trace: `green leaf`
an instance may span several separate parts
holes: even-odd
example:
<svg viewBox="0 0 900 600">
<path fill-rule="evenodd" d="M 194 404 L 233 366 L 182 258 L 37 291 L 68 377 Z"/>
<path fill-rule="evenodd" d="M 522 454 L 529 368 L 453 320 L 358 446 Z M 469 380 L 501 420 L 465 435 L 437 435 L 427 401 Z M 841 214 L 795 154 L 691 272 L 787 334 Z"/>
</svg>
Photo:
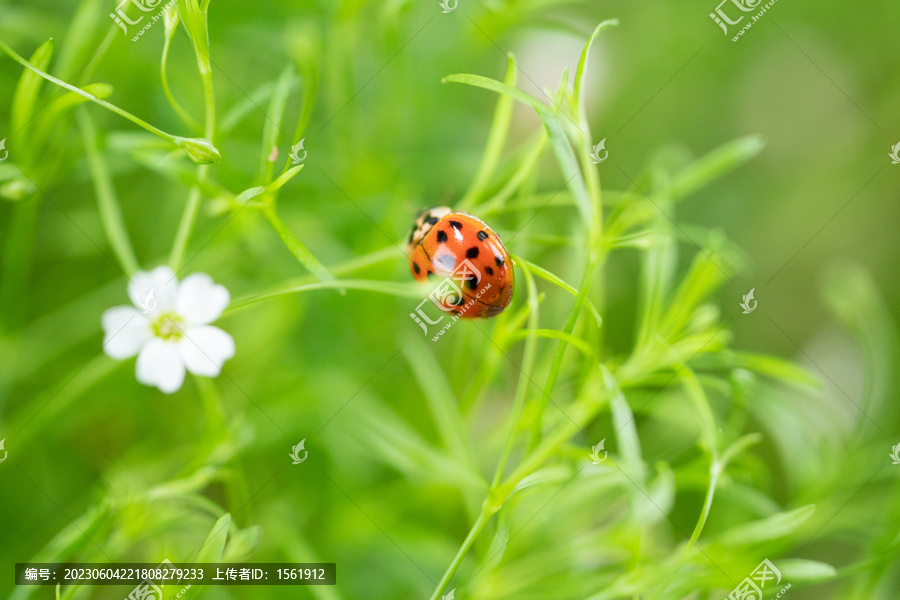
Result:
<svg viewBox="0 0 900 600">
<path fill-rule="evenodd" d="M 223 558 L 223 562 L 242 562 L 248 560 L 258 548 L 262 533 L 262 528 L 259 526 L 252 526 L 245 529 L 235 531 L 231 536 L 224 553 Z"/>
<path fill-rule="evenodd" d="M 293 138 L 294 145 L 301 140 L 310 120 L 318 93 L 319 85 L 319 73 L 322 51 L 322 43 L 321 36 L 316 28 L 310 25 L 296 28 L 289 37 L 288 51 L 299 68 L 301 84 L 301 110 Z"/>
<path fill-rule="evenodd" d="M 335 278 L 321 262 L 296 238 L 282 221 L 273 207 L 270 207 L 264 211 L 268 219 L 285 244 L 298 261 L 322 282 L 334 282 Z M 339 288 L 339 291 L 343 296 L 346 292 L 343 288 Z"/>
<path fill-rule="evenodd" d="M 197 554 L 193 562 L 202 563 L 213 563 L 222 562 L 227 535 L 232 521 L 232 517 L 230 513 L 226 513 L 217 521 L 208 535 L 203 545 Z"/>
<path fill-rule="evenodd" d="M 813 514 L 815 510 L 815 505 L 808 505 L 792 511 L 778 513 L 769 517 L 732 528 L 718 536 L 717 541 L 725 546 L 749 546 L 783 538 L 797 531 Z"/>
<path fill-rule="evenodd" d="M 786 382 L 817 390 L 822 390 L 822 383 L 818 378 L 801 366 L 782 358 L 770 355 L 740 352 L 735 354 L 734 365 Z"/>
<path fill-rule="evenodd" d="M 201 126 L 181 105 L 174 96 L 169 85 L 167 64 L 170 48 L 180 22 L 180 18 L 177 11 L 170 7 L 168 7 L 164 15 L 165 35 L 160 64 L 161 83 L 166 97 L 172 107 L 183 121 L 194 131 L 201 131 Z"/>
<path fill-rule="evenodd" d="M 464 209 L 475 204 L 489 183 L 495 171 L 507 139 L 514 105 L 513 97 L 502 93 L 498 101 L 487 142 L 478 171 L 469 189 L 460 202 L 459 207 Z M 504 80 L 504 85 L 514 88 L 516 84 L 516 75 L 517 69 L 513 55 L 509 53 L 507 71 Z"/>
<path fill-rule="evenodd" d="M 261 181 L 268 182 L 272 179 L 274 171 L 274 161 L 269 160 L 273 150 L 278 144 L 288 96 L 291 90 L 292 83 L 295 78 L 292 65 L 288 64 L 283 70 L 277 84 L 266 113 L 267 116 L 264 123 L 261 152 L 259 164 L 259 176 Z"/>
<path fill-rule="evenodd" d="M 780 559 L 776 566 L 781 571 L 783 579 L 793 583 L 820 583 L 835 578 L 838 574 L 836 569 L 832 565 L 818 561 L 802 559 Z"/>
<path fill-rule="evenodd" d="M 573 86 L 573 95 L 577 103 L 582 104 L 583 83 L 589 56 L 592 45 L 600 33 L 605 29 L 620 25 L 618 19 L 605 20 L 597 26 L 583 50 L 576 70 Z"/>
<path fill-rule="evenodd" d="M 210 146 L 206 150 L 211 154 L 210 150 L 218 152 L 208 140 L 187 140 L 169 134 L 111 103 L 101 99 L 86 91 L 51 75 L 47 73 L 41 68 L 27 61 L 4 42 L 0 39 L 0 49 L 25 68 L 45 79 L 72 92 L 80 95 L 88 100 L 113 112 L 141 127 L 176 145 L 194 142 L 204 142 Z"/>
<path fill-rule="evenodd" d="M 612 424 L 616 432 L 616 438 L 620 457 L 628 476 L 635 481 L 641 489 L 645 480 L 645 466 L 642 456 L 641 443 L 637 431 L 637 427 L 633 412 L 624 395 L 605 366 L 601 365 L 601 369 L 607 381 L 614 385 L 613 392 L 610 399 L 610 407 L 612 418 Z"/>
<path fill-rule="evenodd" d="M 33 71 L 26 69 L 20 78 L 13 96 L 10 126 L 16 137 L 27 138 L 27 129 L 34 114 L 36 101 L 43 83 L 42 77 Z M 54 42 L 52 38 L 42 44 L 34 53 L 29 62 L 39 70 L 46 70 L 52 57 L 54 49 Z"/>
<path fill-rule="evenodd" d="M 280 176 L 274 181 L 268 184 L 265 188 L 266 191 L 271 192 L 277 191 L 295 176 L 305 166 L 301 164 L 293 167 L 288 170 Z"/>
<path fill-rule="evenodd" d="M 456 399 L 453 394 L 451 383 L 447 378 L 443 369 L 421 335 L 408 334 L 403 350 L 403 354 L 410 366 L 429 407 L 436 427 L 447 450 L 461 461 L 473 465 L 477 465 L 470 443 L 465 424 L 460 414 Z"/>
<path fill-rule="evenodd" d="M 106 160 L 100 153 L 98 145 L 98 137 L 91 118 L 85 110 L 80 108 L 79 121 L 83 136 L 83 141 L 96 193 L 101 220 L 107 238 L 124 272 L 130 277 L 139 270 L 139 265 L 124 221 L 119 202 Z"/>
<path fill-rule="evenodd" d="M 559 287 L 577 298 L 579 293 L 576 289 L 548 270 L 518 256 L 514 256 L 514 262 L 526 265 L 531 270 L 533 274 Z M 585 298 L 584 302 L 590 310 L 598 327 L 602 327 L 602 318 L 594 305 L 589 299 Z"/>
<path fill-rule="evenodd" d="M 670 193 L 673 200 L 678 200 L 687 196 L 755 157 L 761 152 L 765 145 L 764 137 L 757 135 L 752 135 L 741 138 L 719 147 L 699 159 L 678 173 L 674 178 L 671 185 Z"/>
</svg>

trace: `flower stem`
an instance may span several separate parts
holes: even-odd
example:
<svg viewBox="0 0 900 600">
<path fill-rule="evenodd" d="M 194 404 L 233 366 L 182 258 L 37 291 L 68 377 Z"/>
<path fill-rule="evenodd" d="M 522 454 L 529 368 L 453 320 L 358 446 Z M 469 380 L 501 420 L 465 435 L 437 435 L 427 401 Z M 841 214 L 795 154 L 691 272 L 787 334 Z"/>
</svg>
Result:
<svg viewBox="0 0 900 600">
<path fill-rule="evenodd" d="M 454 557 L 429 600 L 437 600 L 447 586 L 457 570 L 463 559 L 468 552 L 477 537 L 495 511 L 493 512 L 486 501 L 482 506 L 481 510 L 467 536 Z"/>
<path fill-rule="evenodd" d="M 181 266 L 193 229 L 200 206 L 202 198 L 201 186 L 206 180 L 209 170 L 208 165 L 201 164 L 197 168 L 197 184 L 190 190 L 169 259 L 169 266 L 177 273 Z M 212 80 L 209 56 L 195 46 L 195 51 L 198 67 L 203 85 L 205 104 L 205 136 L 212 144 L 215 133 L 216 110 L 213 84 Z"/>
<path fill-rule="evenodd" d="M 176 137 L 161 130 L 134 115 L 79 88 L 57 78 L 35 67 L 0 39 L 0 49 L 21 65 L 49 81 L 83 97 L 131 121 L 137 125 L 174 144 L 176 143 Z"/>
</svg>

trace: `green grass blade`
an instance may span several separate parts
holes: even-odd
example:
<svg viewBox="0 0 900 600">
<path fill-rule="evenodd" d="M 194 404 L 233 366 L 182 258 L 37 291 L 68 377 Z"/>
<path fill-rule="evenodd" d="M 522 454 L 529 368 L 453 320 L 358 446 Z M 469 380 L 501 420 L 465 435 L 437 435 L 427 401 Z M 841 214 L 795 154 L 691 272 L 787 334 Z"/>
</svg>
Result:
<svg viewBox="0 0 900 600">
<path fill-rule="evenodd" d="M 328 270 L 285 225 L 273 207 L 269 207 L 264 213 L 289 250 L 306 269 L 316 276 L 319 281 L 326 282 L 331 282 L 336 281 L 334 277 Z M 341 287 L 339 290 L 342 295 L 346 293 Z"/>
<path fill-rule="evenodd" d="M 293 71 L 293 65 L 289 64 L 283 69 L 266 112 L 267 117 L 264 124 L 260 157 L 259 162 L 259 177 L 262 182 L 268 182 L 272 179 L 274 171 L 274 161 L 269 160 L 280 139 L 280 134 L 288 97 L 290 93 L 292 82 L 295 78 Z"/>
<path fill-rule="evenodd" d="M 575 100 L 579 105 L 583 105 L 583 85 L 591 47 L 601 31 L 619 25 L 618 19 L 605 20 L 597 26 L 583 50 L 577 67 L 573 84 L 573 95 Z"/>
<path fill-rule="evenodd" d="M 96 130 L 88 113 L 81 109 L 78 115 L 85 149 L 95 189 L 102 224 L 110 244 L 126 275 L 130 277 L 140 269 L 122 214 L 119 202 L 105 158 L 100 154 Z"/>
<path fill-rule="evenodd" d="M 459 208 L 464 209 L 471 207 L 477 202 L 490 182 L 499 161 L 508 136 L 514 104 L 512 96 L 503 93 L 498 101 L 487 142 L 478 171 L 469 189 L 459 203 Z M 513 55 L 509 53 L 507 70 L 503 84 L 511 88 L 515 88 L 517 69 Z"/>
<path fill-rule="evenodd" d="M 16 137 L 27 138 L 28 134 L 29 122 L 34 114 L 37 99 L 44 81 L 38 72 L 27 70 L 21 75 L 13 96 L 10 126 Z M 51 60 L 54 49 L 54 42 L 52 38 L 42 44 L 34 53 L 29 62 L 39 70 L 46 70 Z"/>
<path fill-rule="evenodd" d="M 514 255 L 513 257 L 516 263 L 520 263 L 527 266 L 531 270 L 533 274 L 557 286 L 577 298 L 580 295 L 576 289 L 548 270 L 522 258 Z M 584 302 L 590 310 L 594 318 L 598 328 L 602 326 L 602 318 L 598 310 L 589 299 L 585 298 Z"/>
<path fill-rule="evenodd" d="M 751 135 L 733 141 L 710 152 L 682 170 L 675 176 L 672 182 L 670 192 L 672 200 L 677 201 L 695 192 L 708 184 L 752 159 L 762 151 L 765 145 L 764 137 L 757 135 Z"/>
</svg>

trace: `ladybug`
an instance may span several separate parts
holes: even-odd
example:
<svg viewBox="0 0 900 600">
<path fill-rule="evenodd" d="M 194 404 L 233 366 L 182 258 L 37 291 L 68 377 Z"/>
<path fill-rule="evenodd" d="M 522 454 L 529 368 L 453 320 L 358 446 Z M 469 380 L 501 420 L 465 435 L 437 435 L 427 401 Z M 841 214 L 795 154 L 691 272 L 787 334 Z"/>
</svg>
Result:
<svg viewBox="0 0 900 600">
<path fill-rule="evenodd" d="M 410 270 L 418 282 L 441 277 L 445 280 L 432 294 L 442 309 L 463 318 L 484 318 L 497 315 L 510 304 L 514 287 L 514 274 L 508 252 L 496 233 L 480 219 L 464 212 L 454 211 L 447 207 L 436 207 L 424 211 L 419 214 L 408 240 L 408 253 L 410 257 Z"/>
</svg>

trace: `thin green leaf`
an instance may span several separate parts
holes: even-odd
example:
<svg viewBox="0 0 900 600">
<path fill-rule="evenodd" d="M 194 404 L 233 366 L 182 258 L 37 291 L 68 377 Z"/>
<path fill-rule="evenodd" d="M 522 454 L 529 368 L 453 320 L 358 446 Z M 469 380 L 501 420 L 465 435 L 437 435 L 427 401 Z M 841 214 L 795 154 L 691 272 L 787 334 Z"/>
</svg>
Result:
<svg viewBox="0 0 900 600">
<path fill-rule="evenodd" d="M 98 137 L 93 122 L 87 112 L 81 108 L 78 117 L 83 136 L 83 140 L 94 185 L 102 224 L 110 244 L 125 273 L 130 277 L 139 270 L 139 263 L 135 254 L 124 220 L 108 166 L 98 147 Z"/>
<path fill-rule="evenodd" d="M 232 517 L 230 513 L 226 513 L 217 521 L 208 535 L 203 545 L 197 554 L 193 562 L 202 563 L 213 563 L 222 562 L 223 555 L 228 531 L 232 521 Z"/>
<path fill-rule="evenodd" d="M 779 380 L 816 390 L 822 390 L 822 382 L 814 375 L 804 368 L 790 361 L 776 356 L 753 353 L 746 353 L 740 352 L 735 354 L 735 365 Z"/>
<path fill-rule="evenodd" d="M 518 256 L 514 256 L 514 261 L 525 265 L 537 276 L 559 287 L 577 298 L 579 293 L 576 289 L 548 270 Z M 602 318 L 598 310 L 589 299 L 585 298 L 584 302 L 590 310 L 594 318 L 598 328 L 602 326 Z"/>
<path fill-rule="evenodd" d="M 422 298 L 422 287 L 415 283 L 402 284 L 394 282 L 366 280 L 337 279 L 335 280 L 294 286 L 246 298 L 232 302 L 228 310 L 232 310 L 275 297 L 308 291 L 327 289 L 351 289 L 368 291 L 406 298 Z"/>
<path fill-rule="evenodd" d="M 273 207 L 269 207 L 264 213 L 290 251 L 304 267 L 317 277 L 321 282 L 334 282 L 335 278 L 328 270 L 293 234 L 282 221 L 276 211 Z M 342 288 L 338 288 L 342 295 L 347 292 Z"/>
<path fill-rule="evenodd" d="M 266 113 L 267 117 L 264 124 L 259 165 L 259 176 L 261 181 L 267 182 L 272 179 L 274 171 L 274 160 L 270 160 L 273 154 L 273 149 L 277 148 L 288 97 L 291 89 L 292 81 L 295 77 L 293 73 L 293 65 L 288 64 L 283 70 L 277 84 Z"/>
<path fill-rule="evenodd" d="M 461 200 L 459 206 L 464 209 L 473 205 L 477 202 L 489 183 L 495 171 L 507 139 L 514 105 L 512 96 L 503 93 L 498 101 L 487 142 L 478 171 L 469 189 Z M 509 53 L 506 75 L 504 79 L 504 85 L 514 88 L 516 84 L 516 77 L 517 69 L 513 55 Z"/>
<path fill-rule="evenodd" d="M 829 564 L 813 560 L 799 559 L 781 559 L 777 561 L 777 568 L 781 571 L 783 579 L 795 583 L 819 583 L 833 579 L 838 575 L 837 569 Z"/>
<path fill-rule="evenodd" d="M 612 19 L 601 22 L 594 31 L 582 52 L 576 71 L 573 86 L 573 95 L 576 101 L 580 106 L 583 102 L 582 94 L 583 92 L 583 83 L 591 47 L 602 30 L 620 25 L 618 19 Z"/>
<path fill-rule="evenodd" d="M 269 192 L 274 192 L 278 190 L 294 177 L 305 166 L 301 164 L 293 167 L 288 170 L 280 176 L 273 182 L 268 184 L 264 189 Z"/>
<path fill-rule="evenodd" d="M 717 541 L 726 546 L 747 546 L 784 538 L 797 531 L 815 512 L 815 505 L 808 505 L 792 511 L 778 513 L 769 517 L 732 528 L 718 536 Z"/>
<path fill-rule="evenodd" d="M 220 160 L 221 156 L 209 140 L 178 137 L 165 132 L 130 113 L 77 87 L 50 75 L 23 58 L 4 42 L 0 39 L 0 49 L 21 65 L 45 79 L 72 92 L 80 95 L 88 100 L 113 112 L 185 150 L 192 159 L 200 164 L 205 164 L 209 162 L 216 162 L 216 156 Z"/>
<path fill-rule="evenodd" d="M 26 70 L 21 76 L 13 96 L 10 126 L 16 137 L 28 138 L 27 128 L 35 110 L 36 101 L 44 81 L 39 74 L 33 71 Z M 39 70 L 46 70 L 52 57 L 54 49 L 54 40 L 51 38 L 42 44 L 34 53 L 29 62 Z"/>
<path fill-rule="evenodd" d="M 764 137 L 757 135 L 751 135 L 733 141 L 717 148 L 710 152 L 679 172 L 673 179 L 670 190 L 671 198 L 676 201 L 689 195 L 755 157 L 761 152 L 765 145 Z"/>
</svg>

